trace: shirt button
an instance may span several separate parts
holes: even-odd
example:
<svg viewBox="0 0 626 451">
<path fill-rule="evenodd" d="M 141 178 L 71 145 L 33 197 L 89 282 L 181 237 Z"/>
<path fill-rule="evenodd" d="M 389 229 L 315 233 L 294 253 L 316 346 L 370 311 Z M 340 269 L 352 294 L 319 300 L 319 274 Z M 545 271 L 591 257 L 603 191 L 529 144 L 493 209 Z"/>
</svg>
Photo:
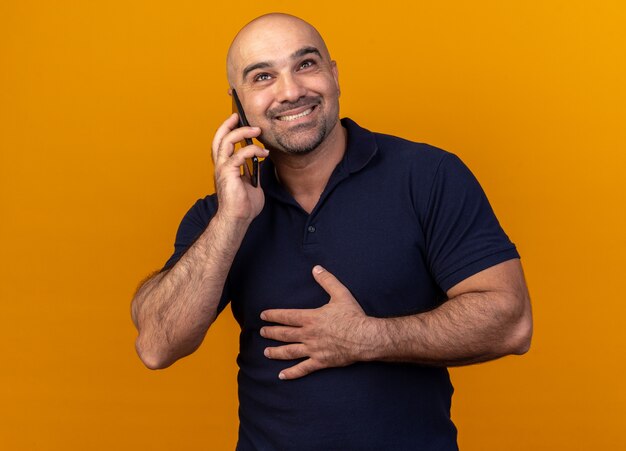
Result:
<svg viewBox="0 0 626 451">
<path fill-rule="evenodd" d="M 315 226 L 311 225 L 307 227 L 307 229 L 309 233 L 314 233 L 316 230 Z"/>
</svg>

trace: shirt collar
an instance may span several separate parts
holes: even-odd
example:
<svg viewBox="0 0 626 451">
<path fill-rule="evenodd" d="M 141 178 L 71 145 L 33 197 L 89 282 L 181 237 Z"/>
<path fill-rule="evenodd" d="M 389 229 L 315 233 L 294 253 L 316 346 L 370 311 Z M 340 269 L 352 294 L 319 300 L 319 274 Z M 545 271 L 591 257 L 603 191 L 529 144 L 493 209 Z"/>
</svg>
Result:
<svg viewBox="0 0 626 451">
<path fill-rule="evenodd" d="M 347 131 L 347 145 L 345 154 L 338 166 L 339 171 L 347 170 L 349 174 L 357 172 L 364 168 L 372 159 L 376 155 L 378 148 L 374 133 L 366 129 L 361 127 L 355 122 L 348 118 L 342 118 L 341 123 Z M 267 193 L 277 194 L 284 191 L 282 187 L 276 178 L 275 167 L 270 157 L 262 162 L 260 170 L 261 181 L 264 191 Z"/>
<path fill-rule="evenodd" d="M 377 152 L 378 148 L 375 136 L 371 131 L 361 127 L 355 122 L 348 118 L 345 118 L 340 121 L 346 129 L 348 138 L 346 152 L 342 163 L 348 169 L 349 173 L 354 173 L 364 168 L 372 159 Z"/>
</svg>

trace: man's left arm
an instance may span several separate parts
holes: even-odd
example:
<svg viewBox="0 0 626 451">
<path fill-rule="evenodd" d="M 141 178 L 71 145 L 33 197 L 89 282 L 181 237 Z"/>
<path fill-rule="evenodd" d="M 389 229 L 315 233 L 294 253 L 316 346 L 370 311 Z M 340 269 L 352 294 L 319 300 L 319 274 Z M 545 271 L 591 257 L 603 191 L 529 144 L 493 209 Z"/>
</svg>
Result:
<svg viewBox="0 0 626 451">
<path fill-rule="evenodd" d="M 413 362 L 419 364 L 438 366 L 457 366 L 487 361 L 511 354 L 523 354 L 529 349 L 532 333 L 532 318 L 529 296 L 519 259 L 512 259 L 483 270 L 458 283 L 447 291 L 448 301 L 428 312 L 403 317 L 389 318 L 368 317 L 347 288 L 329 272 L 318 266 L 313 269 L 313 276 L 330 296 L 329 303 L 317 309 L 305 310 L 291 309 L 269 310 L 262 313 L 262 319 L 279 325 L 262 327 L 261 333 L 263 337 L 289 343 L 281 346 L 267 348 L 264 353 L 268 358 L 282 360 L 306 358 L 302 362 L 284 370 L 278 375 L 282 379 L 295 379 L 324 368 L 346 366 L 359 361 Z"/>
</svg>

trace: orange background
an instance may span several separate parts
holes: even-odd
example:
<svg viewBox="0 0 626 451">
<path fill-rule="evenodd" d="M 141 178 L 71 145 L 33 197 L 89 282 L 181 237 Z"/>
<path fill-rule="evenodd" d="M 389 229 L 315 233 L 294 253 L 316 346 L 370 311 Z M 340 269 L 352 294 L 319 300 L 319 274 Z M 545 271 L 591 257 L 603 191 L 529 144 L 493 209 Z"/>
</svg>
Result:
<svg viewBox="0 0 626 451">
<path fill-rule="evenodd" d="M 626 206 L 626 8 L 622 1 L 418 1 L 309 2 L 298 7 L 287 1 L 213 3 L 205 1 L 4 1 L 0 5 L 0 267 L 2 311 L 0 318 L 0 448 L 5 450 L 234 449 L 237 427 L 236 374 L 237 326 L 226 309 L 197 353 L 162 372 L 146 370 L 134 353 L 129 303 L 138 281 L 163 264 L 172 251 L 176 226 L 192 202 L 213 190 L 209 150 L 213 132 L 230 112 L 224 64 L 226 48 L 235 32 L 252 17 L 275 9 L 300 15 L 319 28 L 339 66 L 343 113 L 368 128 L 434 144 L 456 153 L 470 166 L 485 188 L 501 221 L 522 254 L 533 301 L 536 331 L 530 354 L 451 371 L 457 391 L 452 405 L 462 450 L 626 450 L 623 428 L 626 420 L 624 302 Z"/>
</svg>

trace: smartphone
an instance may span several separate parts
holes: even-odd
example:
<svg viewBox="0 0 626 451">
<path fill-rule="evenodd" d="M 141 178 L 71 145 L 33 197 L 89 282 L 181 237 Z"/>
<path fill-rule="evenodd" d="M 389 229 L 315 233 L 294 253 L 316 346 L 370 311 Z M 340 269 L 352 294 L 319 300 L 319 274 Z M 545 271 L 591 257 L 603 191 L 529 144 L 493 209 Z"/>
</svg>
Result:
<svg viewBox="0 0 626 451">
<path fill-rule="evenodd" d="M 232 87 L 233 108 L 233 112 L 237 112 L 239 117 L 239 126 L 249 126 L 245 113 L 242 106 L 235 89 Z M 259 171 L 258 170 L 259 162 L 257 157 L 253 156 L 251 160 L 252 164 L 252 169 L 246 163 L 245 169 L 247 174 L 249 174 L 252 186 L 256 187 L 258 184 Z M 245 146 L 253 144 L 252 138 L 244 138 Z M 242 142 L 242 147 L 244 144 Z"/>
</svg>

